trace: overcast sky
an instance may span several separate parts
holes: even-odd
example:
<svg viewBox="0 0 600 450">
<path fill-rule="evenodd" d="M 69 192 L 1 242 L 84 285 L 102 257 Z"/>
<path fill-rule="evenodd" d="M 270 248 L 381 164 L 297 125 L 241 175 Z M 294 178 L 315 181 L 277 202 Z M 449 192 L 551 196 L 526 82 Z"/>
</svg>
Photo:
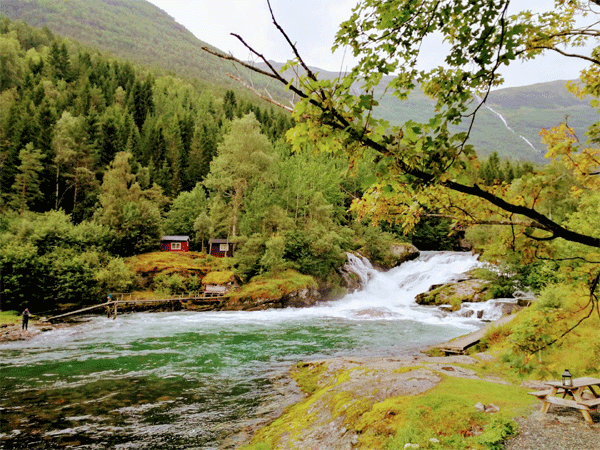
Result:
<svg viewBox="0 0 600 450">
<path fill-rule="evenodd" d="M 288 46 L 272 24 L 266 0 L 148 0 L 167 13 L 193 33 L 198 38 L 241 59 L 250 59 L 249 53 L 230 33 L 239 34 L 254 48 L 273 61 L 284 62 L 293 57 Z M 331 49 L 339 24 L 350 16 L 351 10 L 358 0 L 272 0 L 273 9 L 278 22 L 297 45 L 301 55 L 309 65 L 331 71 L 347 70 L 352 63 L 351 58 L 340 51 L 332 55 Z M 505 87 L 525 85 L 556 80 L 576 79 L 585 64 L 572 59 L 566 63 L 564 58 L 554 54 L 523 64 L 515 63 L 501 71 L 505 78 Z M 554 0 L 512 0 L 513 10 L 537 7 L 551 9 Z M 436 53 L 438 46 L 432 46 L 424 52 L 431 64 L 437 64 L 440 60 Z"/>
</svg>

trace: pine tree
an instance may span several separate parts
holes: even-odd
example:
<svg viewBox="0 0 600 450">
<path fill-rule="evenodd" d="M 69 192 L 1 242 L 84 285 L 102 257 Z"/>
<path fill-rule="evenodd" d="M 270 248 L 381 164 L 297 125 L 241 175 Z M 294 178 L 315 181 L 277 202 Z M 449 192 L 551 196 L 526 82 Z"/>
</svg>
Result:
<svg viewBox="0 0 600 450">
<path fill-rule="evenodd" d="M 34 149 L 33 144 L 29 143 L 25 148 L 20 151 L 19 156 L 21 163 L 18 168 L 19 172 L 15 178 L 15 206 L 19 209 L 21 214 L 27 209 L 28 204 L 42 196 L 40 189 L 40 182 L 39 175 L 43 168 L 41 161 L 43 157 L 42 153 L 38 149 Z"/>
</svg>

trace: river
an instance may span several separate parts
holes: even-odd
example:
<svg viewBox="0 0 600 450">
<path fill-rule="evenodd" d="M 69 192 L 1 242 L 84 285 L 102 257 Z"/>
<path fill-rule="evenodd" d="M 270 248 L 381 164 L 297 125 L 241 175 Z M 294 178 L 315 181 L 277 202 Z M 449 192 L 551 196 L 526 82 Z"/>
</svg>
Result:
<svg viewBox="0 0 600 450">
<path fill-rule="evenodd" d="M 43 449 L 66 448 L 89 449 L 217 449 L 225 445 L 234 446 L 238 438 L 275 410 L 285 398 L 288 368 L 297 361 L 338 356 L 403 356 L 413 354 L 421 347 L 450 339 L 481 327 L 484 322 L 445 314 L 434 308 L 417 306 L 414 302 L 415 295 L 426 290 L 433 284 L 446 282 L 478 265 L 476 257 L 463 253 L 426 252 L 418 259 L 384 273 L 373 270 L 366 265 L 358 269 L 369 281 L 364 289 L 339 300 L 304 309 L 286 309 L 249 312 L 191 312 L 122 314 L 113 320 L 93 315 L 81 324 L 40 334 L 28 341 L 0 344 L 0 375 L 2 393 L 0 399 L 0 443 L 4 449 Z"/>
</svg>

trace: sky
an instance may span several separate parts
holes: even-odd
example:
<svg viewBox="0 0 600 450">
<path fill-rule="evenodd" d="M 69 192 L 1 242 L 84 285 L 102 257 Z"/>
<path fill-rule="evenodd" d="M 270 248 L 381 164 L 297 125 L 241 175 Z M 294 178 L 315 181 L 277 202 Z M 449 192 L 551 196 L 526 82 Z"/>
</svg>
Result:
<svg viewBox="0 0 600 450">
<path fill-rule="evenodd" d="M 148 0 L 167 13 L 193 33 L 197 38 L 243 60 L 251 59 L 250 53 L 231 33 L 239 34 L 250 45 L 270 60 L 283 62 L 294 57 L 289 47 L 272 23 L 266 0 Z M 305 62 L 311 66 L 334 72 L 350 69 L 353 61 L 349 52 L 339 51 L 332 55 L 331 48 L 340 23 L 348 18 L 358 0 L 272 0 L 271 4 L 277 21 L 296 45 Z M 565 63 L 565 58 L 554 53 L 527 63 L 515 63 L 501 71 L 505 79 L 504 88 L 558 80 L 576 79 L 586 64 L 572 59 Z M 512 10 L 539 8 L 552 9 L 553 0 L 514 0 L 511 4 Z M 439 52 L 442 42 L 433 42 L 420 53 L 425 56 L 424 64 L 436 64 L 443 58 Z"/>
</svg>

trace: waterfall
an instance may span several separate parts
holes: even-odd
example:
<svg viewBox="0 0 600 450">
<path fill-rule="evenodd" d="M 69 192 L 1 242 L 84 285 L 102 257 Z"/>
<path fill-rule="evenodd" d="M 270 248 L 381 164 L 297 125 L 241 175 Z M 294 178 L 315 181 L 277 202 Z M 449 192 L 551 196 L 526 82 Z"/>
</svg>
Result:
<svg viewBox="0 0 600 450">
<path fill-rule="evenodd" d="M 365 257 L 361 255 L 356 255 L 352 253 L 346 253 L 347 257 L 347 263 L 343 267 L 342 273 L 356 275 L 360 281 L 360 288 L 363 288 L 377 271 L 372 265 L 370 261 Z M 349 283 L 348 279 L 346 283 Z"/>
<path fill-rule="evenodd" d="M 483 104 L 485 107 L 499 118 L 507 129 L 512 132 L 512 133 L 517 134 L 508 124 L 507 120 L 498 112 L 486 104 Z M 521 135 L 517 135 L 526 142 L 532 149 L 538 153 L 541 153 L 530 141 L 523 136 Z M 479 96 L 475 95 L 474 97 L 475 97 L 481 104 L 482 100 Z"/>
<path fill-rule="evenodd" d="M 492 321 L 500 319 L 504 315 L 512 312 L 518 305 L 516 299 L 502 298 L 504 299 L 493 299 L 486 302 L 480 302 L 476 303 L 468 302 L 464 302 L 461 306 L 460 310 L 453 314 L 460 317 L 479 319 L 485 321 Z"/>
<path fill-rule="evenodd" d="M 436 308 L 420 306 L 415 301 L 416 295 L 427 291 L 432 285 L 446 283 L 454 280 L 470 270 L 480 265 L 477 256 L 466 253 L 454 252 L 422 252 L 420 257 L 412 261 L 408 261 L 386 272 L 376 271 L 366 259 L 353 255 L 348 257 L 348 267 L 365 283 L 363 288 L 352 293 L 339 300 L 325 303 L 301 312 L 302 316 L 325 317 L 334 317 L 346 320 L 409 320 L 422 323 L 435 324 L 463 324 L 474 319 L 461 316 L 448 315 Z"/>
</svg>

